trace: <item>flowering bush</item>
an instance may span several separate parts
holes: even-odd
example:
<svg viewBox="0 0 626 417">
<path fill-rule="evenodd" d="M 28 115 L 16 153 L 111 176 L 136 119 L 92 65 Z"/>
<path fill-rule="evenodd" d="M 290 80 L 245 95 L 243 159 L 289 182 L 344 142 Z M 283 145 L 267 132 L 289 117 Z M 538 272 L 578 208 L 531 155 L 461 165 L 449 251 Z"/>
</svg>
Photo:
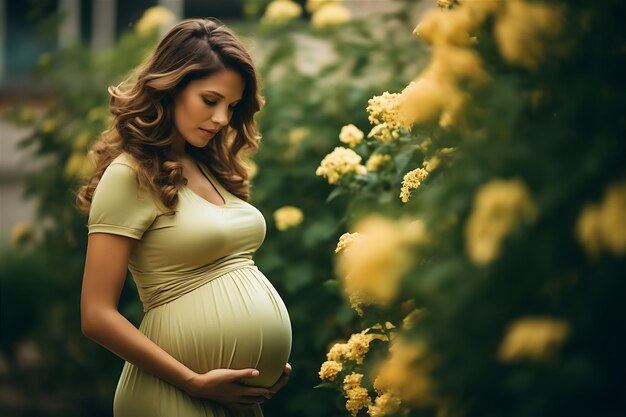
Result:
<svg viewBox="0 0 626 417">
<path fill-rule="evenodd" d="M 565 2 L 546 0 L 438 0 L 438 7 L 424 12 L 413 33 L 430 47 L 430 61 L 398 93 L 383 87 L 365 104 L 369 125 L 347 118 L 338 139 L 351 148 L 337 148 L 322 160 L 316 172 L 336 187 L 328 199 L 346 201 L 347 232 L 338 241 L 335 262 L 337 280 L 349 305 L 357 312 L 363 331 L 355 333 L 344 343 L 331 343 L 319 373 L 323 386 L 337 390 L 349 416 L 566 416 L 596 414 L 616 416 L 626 413 L 616 388 L 626 368 L 621 352 L 626 346 L 621 336 L 626 308 L 621 300 L 626 284 L 621 277 L 626 266 L 626 129 L 619 111 L 626 103 L 620 88 L 626 68 L 622 52 L 626 31 L 613 25 L 616 16 L 626 10 L 621 2 L 611 1 L 600 10 L 589 1 Z M 608 72 L 591 62 L 602 62 Z"/>
</svg>

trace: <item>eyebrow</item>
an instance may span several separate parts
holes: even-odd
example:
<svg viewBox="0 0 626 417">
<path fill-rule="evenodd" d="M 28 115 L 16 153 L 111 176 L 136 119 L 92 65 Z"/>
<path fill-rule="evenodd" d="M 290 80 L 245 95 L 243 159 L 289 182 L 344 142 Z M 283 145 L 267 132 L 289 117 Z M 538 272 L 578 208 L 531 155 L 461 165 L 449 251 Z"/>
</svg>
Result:
<svg viewBox="0 0 626 417">
<path fill-rule="evenodd" d="M 222 98 L 223 99 L 225 98 L 222 94 L 216 91 L 210 90 L 203 90 L 203 93 L 211 93 L 216 95 Z M 237 100 L 236 100 L 232 102 L 237 102 L 241 101 L 242 97 L 241 97 Z"/>
</svg>

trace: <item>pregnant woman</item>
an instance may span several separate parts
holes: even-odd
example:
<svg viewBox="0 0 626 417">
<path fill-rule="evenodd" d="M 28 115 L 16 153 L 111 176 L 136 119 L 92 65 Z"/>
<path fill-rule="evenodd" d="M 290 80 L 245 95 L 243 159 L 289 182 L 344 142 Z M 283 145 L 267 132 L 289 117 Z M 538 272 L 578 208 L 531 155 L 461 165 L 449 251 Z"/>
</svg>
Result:
<svg viewBox="0 0 626 417">
<path fill-rule="evenodd" d="M 170 30 L 129 80 L 109 89 L 112 124 L 90 150 L 96 172 L 77 193 L 77 207 L 88 216 L 88 241 L 81 299 L 82 333 L 126 360 L 117 387 L 113 404 L 115 417 L 228 417 L 263 416 L 259 405 L 285 385 L 292 367 L 287 363 L 291 348 L 291 328 L 287 308 L 270 282 L 255 265 L 252 257 L 265 238 L 265 218 L 248 202 L 250 183 L 241 157 L 257 149 L 260 138 L 253 117 L 262 104 L 257 76 L 251 58 L 235 35 L 217 20 L 195 19 L 183 21 Z M 128 269 L 133 276 L 145 313 L 138 330 L 116 308 Z"/>
</svg>

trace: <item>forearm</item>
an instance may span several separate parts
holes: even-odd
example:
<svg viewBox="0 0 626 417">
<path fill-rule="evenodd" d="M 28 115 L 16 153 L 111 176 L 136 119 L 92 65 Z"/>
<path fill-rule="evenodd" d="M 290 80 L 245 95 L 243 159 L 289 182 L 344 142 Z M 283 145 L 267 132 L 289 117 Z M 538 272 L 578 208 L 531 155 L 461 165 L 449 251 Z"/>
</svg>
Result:
<svg viewBox="0 0 626 417">
<path fill-rule="evenodd" d="M 112 309 L 93 313 L 88 321 L 84 319 L 83 334 L 106 348 L 120 357 L 147 372 L 185 391 L 190 393 L 192 380 L 197 374 L 173 357 L 138 330 L 138 329 L 116 310 Z"/>
</svg>

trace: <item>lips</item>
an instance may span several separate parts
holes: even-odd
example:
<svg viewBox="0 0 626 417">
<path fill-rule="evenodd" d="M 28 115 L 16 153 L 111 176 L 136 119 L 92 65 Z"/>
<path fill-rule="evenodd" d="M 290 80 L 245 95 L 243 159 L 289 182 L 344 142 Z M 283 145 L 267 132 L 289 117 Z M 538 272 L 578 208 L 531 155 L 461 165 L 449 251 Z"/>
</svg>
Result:
<svg viewBox="0 0 626 417">
<path fill-rule="evenodd" d="M 212 138 L 217 132 L 217 130 L 209 130 L 201 128 L 199 128 L 199 129 L 205 137 L 210 138 Z"/>
</svg>

